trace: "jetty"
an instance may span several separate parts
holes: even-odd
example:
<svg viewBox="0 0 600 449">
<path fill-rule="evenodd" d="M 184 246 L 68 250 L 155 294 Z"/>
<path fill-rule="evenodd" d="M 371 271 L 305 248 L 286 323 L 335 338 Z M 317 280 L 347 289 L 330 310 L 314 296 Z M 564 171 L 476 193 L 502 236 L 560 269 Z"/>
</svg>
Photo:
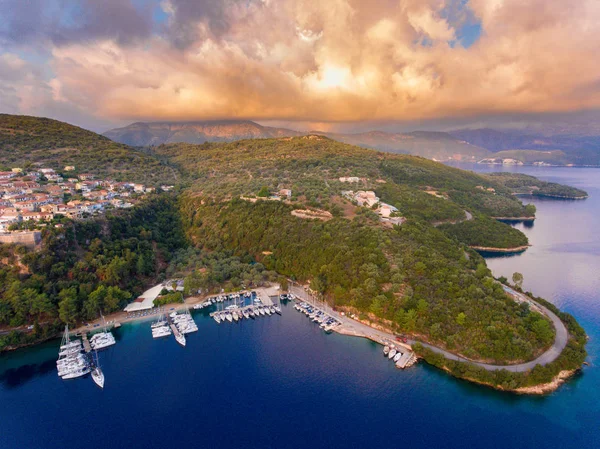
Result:
<svg viewBox="0 0 600 449">
<path fill-rule="evenodd" d="M 81 335 L 84 349 L 86 353 L 90 353 L 92 350 L 92 348 L 87 336 L 87 333 L 83 332 Z"/>
</svg>

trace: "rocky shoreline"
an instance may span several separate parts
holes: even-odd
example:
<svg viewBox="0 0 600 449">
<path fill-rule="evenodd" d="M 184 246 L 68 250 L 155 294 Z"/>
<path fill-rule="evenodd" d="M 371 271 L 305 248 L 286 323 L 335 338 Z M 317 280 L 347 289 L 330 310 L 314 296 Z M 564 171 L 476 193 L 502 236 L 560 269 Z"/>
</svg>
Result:
<svg viewBox="0 0 600 449">
<path fill-rule="evenodd" d="M 518 253 L 523 252 L 528 249 L 532 245 L 525 245 L 517 247 L 509 248 L 496 248 L 492 247 L 474 246 L 468 246 L 472 249 L 477 251 L 481 251 L 495 253 Z"/>
</svg>

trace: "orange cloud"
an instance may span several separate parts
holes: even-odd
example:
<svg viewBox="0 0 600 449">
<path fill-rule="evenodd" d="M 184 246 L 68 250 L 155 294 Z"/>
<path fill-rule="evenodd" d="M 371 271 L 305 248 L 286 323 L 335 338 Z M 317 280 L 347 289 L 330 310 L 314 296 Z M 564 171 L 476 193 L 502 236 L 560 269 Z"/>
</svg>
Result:
<svg viewBox="0 0 600 449">
<path fill-rule="evenodd" d="M 122 120 L 141 119 L 165 119 L 242 118 L 316 121 L 407 120 L 492 113 L 565 111 L 600 107 L 600 42 L 596 36 L 600 26 L 600 3 L 596 0 L 472 0 L 467 4 L 481 23 L 483 34 L 470 49 L 448 43 L 456 39 L 457 30 L 442 12 L 450 0 L 369 1 L 365 0 L 261 0 L 245 6 L 237 4 L 227 10 L 227 24 L 217 37 L 200 21 L 194 30 L 195 42 L 178 49 L 164 36 L 156 36 L 130 45 L 121 45 L 110 39 L 54 47 L 50 64 L 56 77 L 50 86 L 62 99 L 96 116 Z"/>
</svg>

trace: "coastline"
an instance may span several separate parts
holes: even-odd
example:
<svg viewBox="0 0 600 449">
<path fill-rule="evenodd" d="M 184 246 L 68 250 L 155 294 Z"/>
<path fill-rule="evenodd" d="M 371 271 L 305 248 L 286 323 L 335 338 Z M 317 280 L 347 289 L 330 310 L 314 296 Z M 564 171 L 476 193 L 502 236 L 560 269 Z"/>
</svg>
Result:
<svg viewBox="0 0 600 449">
<path fill-rule="evenodd" d="M 457 377 L 446 366 L 441 369 L 446 372 L 450 376 L 490 388 L 498 391 L 520 395 L 541 396 L 549 394 L 557 390 L 572 377 L 582 369 L 566 370 L 560 371 L 550 382 L 526 387 L 521 387 L 512 389 L 499 386 L 490 383 L 484 382 L 474 378 L 466 377 Z"/>
<path fill-rule="evenodd" d="M 341 335 L 368 339 L 382 346 L 391 345 L 400 346 L 415 353 L 417 358 L 427 362 L 425 358 L 417 353 L 412 346 L 417 343 L 432 349 L 436 347 L 416 340 L 412 336 L 405 342 L 399 340 L 393 330 L 381 324 L 371 321 L 364 321 L 357 318 L 352 318 L 347 314 L 331 310 L 327 312 L 337 317 L 342 324 L 332 330 Z M 512 389 L 503 387 L 470 377 L 463 377 L 452 372 L 447 365 L 438 366 L 429 364 L 445 371 L 453 377 L 465 380 L 501 391 L 510 392 L 518 394 L 541 395 L 555 391 L 571 377 L 581 369 L 565 370 L 559 372 L 550 382 L 526 387 L 520 387 Z M 129 316 L 128 312 L 121 311 L 108 315 L 104 318 L 110 327 L 127 323 L 149 321 L 153 320 L 157 317 L 157 313 L 140 316 Z M 204 301 L 205 297 L 194 296 L 189 298 L 183 303 L 173 303 L 162 306 L 164 311 L 179 310 L 184 309 Z M 100 318 L 73 329 L 74 334 L 89 333 L 101 330 L 102 321 Z M 455 354 L 450 353 L 451 357 L 444 356 L 445 360 L 461 361 L 464 363 L 482 366 L 487 364 L 480 362 L 472 361 Z M 304 290 L 293 286 L 290 290 L 302 301 L 311 301 Z M 5 350 L 5 352 L 36 345 L 43 342 L 41 341 Z M 506 369 L 512 372 L 515 365 L 491 367 L 495 369 Z M 45 341 L 60 337 L 60 333 L 53 337 L 48 337 Z M 442 353 L 447 352 L 439 348 Z"/>
<path fill-rule="evenodd" d="M 474 246 L 469 246 L 469 248 L 479 251 L 494 253 L 520 253 L 525 251 L 532 245 L 527 245 L 510 248 L 496 248 L 492 247 Z"/>
<path fill-rule="evenodd" d="M 581 196 L 571 196 L 559 195 L 547 194 L 543 194 L 532 192 L 516 192 L 512 194 L 515 196 L 528 196 L 535 197 L 560 199 L 569 200 L 583 200 L 589 198 L 589 195 Z"/>
<path fill-rule="evenodd" d="M 531 217 L 490 217 L 493 219 L 501 221 L 523 222 L 532 222 L 536 220 L 536 219 L 535 215 Z"/>
</svg>

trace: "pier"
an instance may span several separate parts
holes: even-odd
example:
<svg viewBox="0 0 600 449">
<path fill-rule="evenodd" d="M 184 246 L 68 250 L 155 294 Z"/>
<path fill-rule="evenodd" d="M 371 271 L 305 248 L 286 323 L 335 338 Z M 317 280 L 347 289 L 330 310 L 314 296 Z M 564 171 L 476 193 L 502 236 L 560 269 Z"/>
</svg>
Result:
<svg viewBox="0 0 600 449">
<path fill-rule="evenodd" d="M 88 353 L 92 351 L 91 345 L 88 339 L 87 334 L 88 333 L 82 333 L 81 337 L 82 337 L 83 346 L 86 353 Z"/>
</svg>

